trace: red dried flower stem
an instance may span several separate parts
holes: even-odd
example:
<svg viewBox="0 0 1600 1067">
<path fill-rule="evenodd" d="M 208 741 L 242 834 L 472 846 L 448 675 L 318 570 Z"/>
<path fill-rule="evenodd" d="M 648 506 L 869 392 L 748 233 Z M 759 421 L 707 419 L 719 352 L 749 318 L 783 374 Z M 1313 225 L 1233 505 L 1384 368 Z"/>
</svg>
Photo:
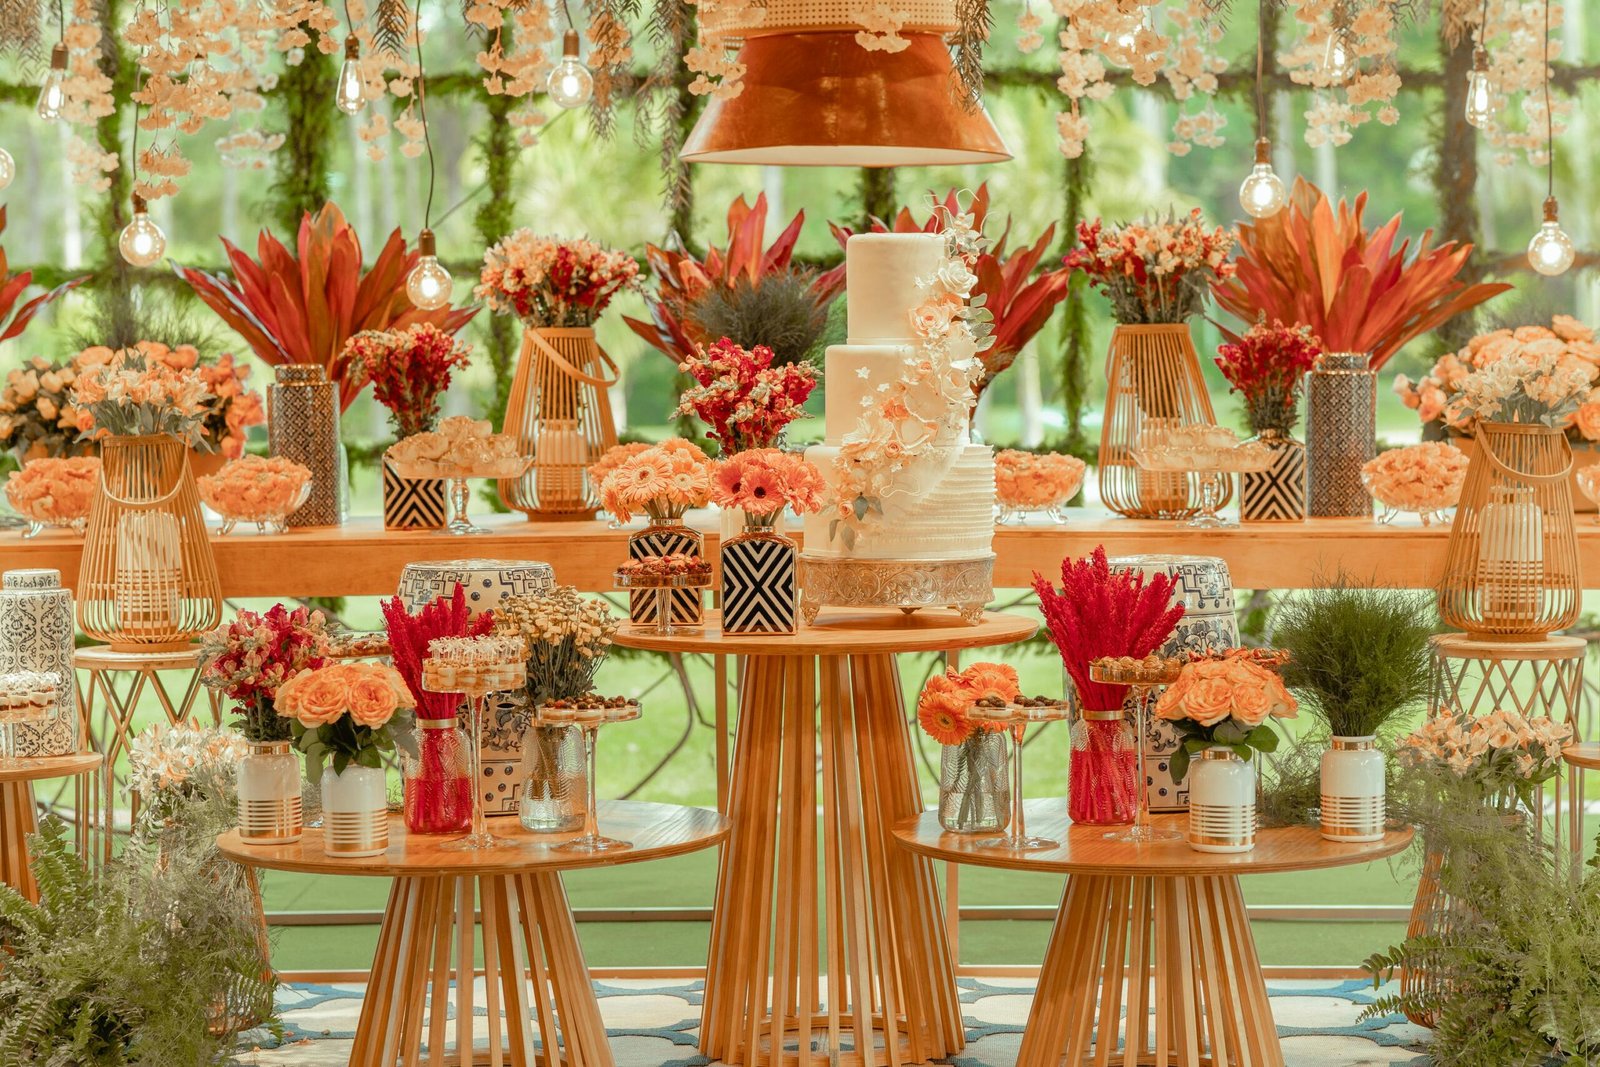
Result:
<svg viewBox="0 0 1600 1067">
<path fill-rule="evenodd" d="M 471 620 L 463 585 L 457 583 L 451 596 L 435 598 L 413 615 L 406 611 L 399 597 L 381 602 L 380 609 L 386 625 L 392 652 L 393 666 L 402 677 L 416 702 L 416 713 L 419 718 L 432 719 L 454 718 L 460 703 L 459 694 L 439 694 L 425 690 L 421 684 L 422 664 L 432 640 L 442 637 L 479 636 L 488 633 L 493 624 L 492 613 L 486 612 Z"/>
</svg>

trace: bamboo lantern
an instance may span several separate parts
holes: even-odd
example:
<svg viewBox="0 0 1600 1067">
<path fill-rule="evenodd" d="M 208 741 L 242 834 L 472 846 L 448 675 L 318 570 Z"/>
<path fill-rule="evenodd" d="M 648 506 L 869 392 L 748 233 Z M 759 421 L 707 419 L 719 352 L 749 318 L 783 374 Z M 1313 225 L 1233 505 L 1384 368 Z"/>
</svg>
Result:
<svg viewBox="0 0 1600 1067">
<path fill-rule="evenodd" d="M 1576 622 L 1581 604 L 1581 585 L 1570 480 L 1573 458 L 1563 431 L 1534 424 L 1485 422 L 1478 425 L 1477 444 L 1451 530 L 1439 600 L 1440 615 L 1446 623 L 1479 638 L 1541 638 Z"/>
<path fill-rule="evenodd" d="M 215 628 L 221 621 L 221 585 L 184 444 L 170 435 L 109 436 L 101 444 L 102 474 L 91 508 L 79 572 L 77 616 L 81 629 L 93 639 L 108 643 L 113 651 L 143 652 L 174 651 L 187 648 L 197 636 Z"/>
<path fill-rule="evenodd" d="M 618 441 L 607 391 L 619 380 L 616 366 L 598 345 L 592 328 L 530 328 L 526 329 L 504 421 L 504 432 L 518 439 L 520 453 L 534 456 L 533 463 L 521 477 L 498 480 L 498 493 L 506 507 L 524 512 L 530 519 L 571 520 L 592 518 L 599 505 L 599 486 L 590 484 L 587 468 Z"/>
<path fill-rule="evenodd" d="M 1108 389 L 1098 461 L 1100 493 L 1108 508 L 1133 518 L 1188 518 L 1198 513 L 1202 474 L 1144 471 L 1134 462 L 1133 451 L 1161 446 L 1172 429 L 1181 426 L 1216 423 L 1215 416 L 1201 373 L 1198 357 L 1186 323 L 1115 326 L 1107 358 Z M 1232 494 L 1232 479 L 1220 478 L 1218 508 L 1226 505 Z"/>
</svg>

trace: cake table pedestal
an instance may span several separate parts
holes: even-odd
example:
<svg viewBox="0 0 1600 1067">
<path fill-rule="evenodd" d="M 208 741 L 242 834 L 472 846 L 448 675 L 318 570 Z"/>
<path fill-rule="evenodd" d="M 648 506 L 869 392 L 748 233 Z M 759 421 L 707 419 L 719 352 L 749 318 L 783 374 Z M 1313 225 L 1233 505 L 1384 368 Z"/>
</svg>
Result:
<svg viewBox="0 0 1600 1067">
<path fill-rule="evenodd" d="M 724 635 L 712 611 L 700 633 L 664 637 L 625 625 L 615 637 L 619 645 L 646 650 L 744 657 L 744 667 L 728 812 L 733 828 L 720 857 L 699 1045 L 703 1055 L 731 1064 L 870 1067 L 940 1059 L 964 1047 L 962 1020 L 932 862 L 893 846 L 892 826 L 922 810 L 896 654 L 1002 645 L 1028 638 L 1037 626 L 1027 618 L 986 612 L 972 625 L 943 610 L 907 616 L 895 609 L 831 610 L 793 636 Z"/>
<path fill-rule="evenodd" d="M 543 847 L 577 835 L 533 835 L 518 828 L 505 832 L 506 847 L 455 852 L 439 847 L 454 837 L 409 835 L 400 816 L 390 815 L 389 848 L 384 855 L 353 859 L 327 855 L 321 828 L 308 828 L 299 843 L 264 846 L 245 845 L 233 829 L 216 839 L 221 854 L 246 867 L 325 875 L 392 877 L 393 881 L 350 1055 L 351 1067 L 490 1063 L 515 1067 L 611 1067 L 614 1062 L 560 875 L 562 871 L 670 857 L 710 847 L 727 836 L 727 819 L 705 809 L 620 801 L 600 805 L 601 828 L 632 843 L 629 848 L 594 854 Z M 489 1048 L 475 1050 L 473 1001 L 476 927 L 480 927 Z M 446 1046 L 453 1028 L 455 1047 Z"/>
<path fill-rule="evenodd" d="M 893 834 L 909 853 L 934 859 L 1008 869 L 1069 875 L 1044 959 L 1018 1056 L 1017 1067 L 1059 1067 L 1063 1064 L 1174 1067 L 1283 1067 L 1284 1062 L 1240 888 L 1239 875 L 1329 868 L 1378 860 L 1404 851 L 1414 838 L 1411 829 L 1389 832 L 1379 843 L 1324 842 L 1315 826 L 1259 830 L 1255 849 L 1248 853 L 1210 854 L 1193 851 L 1184 841 L 1124 842 L 1106 840 L 1104 826 L 1071 825 L 1062 799 L 1027 801 L 1027 826 L 1060 843 L 1055 848 L 1027 852 L 981 847 L 972 836 L 944 833 L 934 811 L 901 820 Z M 1156 815 L 1155 826 L 1179 827 L 1185 816 Z"/>
<path fill-rule="evenodd" d="M 29 900 L 38 901 L 38 889 L 30 867 L 26 838 L 38 829 L 32 785 L 33 781 L 89 775 L 102 767 L 103 759 L 99 753 L 89 752 L 53 757 L 0 758 L 0 881 L 14 888 Z M 77 840 L 81 851 L 86 846 L 85 825 L 80 812 L 77 821 Z M 80 801 L 86 791 L 79 790 Z"/>
</svg>

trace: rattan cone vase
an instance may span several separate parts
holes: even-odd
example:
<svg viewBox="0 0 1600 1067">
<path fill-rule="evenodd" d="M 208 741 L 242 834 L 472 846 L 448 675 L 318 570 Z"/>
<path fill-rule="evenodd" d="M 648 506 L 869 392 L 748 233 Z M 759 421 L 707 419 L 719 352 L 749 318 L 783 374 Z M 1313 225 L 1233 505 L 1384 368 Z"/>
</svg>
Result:
<svg viewBox="0 0 1600 1067">
<path fill-rule="evenodd" d="M 1099 453 L 1099 485 L 1103 501 L 1114 511 L 1133 518 L 1184 518 L 1199 513 L 1200 476 L 1178 472 L 1154 472 L 1141 469 L 1132 456 L 1136 449 L 1159 447 L 1173 427 L 1216 422 L 1187 323 L 1118 326 L 1114 328 L 1107 359 L 1108 390 Z M 1232 479 L 1221 479 L 1220 509 L 1232 495 Z"/>
<path fill-rule="evenodd" d="M 599 505 L 599 486 L 590 484 L 587 468 L 618 440 L 607 391 L 618 382 L 618 369 L 596 342 L 593 328 L 526 328 L 503 425 L 504 432 L 517 438 L 522 455 L 533 454 L 534 462 L 520 478 L 498 480 L 498 493 L 506 507 L 523 512 L 532 520 L 592 519 Z"/>
<path fill-rule="evenodd" d="M 1582 589 L 1570 479 L 1572 452 L 1563 431 L 1531 424 L 1484 422 L 1478 427 L 1477 444 L 1451 529 L 1444 574 L 1439 593 L 1439 611 L 1445 623 L 1481 638 L 1529 639 L 1542 637 L 1572 625 L 1579 616 Z"/>
<path fill-rule="evenodd" d="M 217 569 L 183 442 L 166 435 L 106 438 L 101 445 L 102 477 L 93 500 L 79 572 L 77 608 L 79 627 L 90 637 L 121 651 L 174 651 L 188 646 L 197 636 L 218 626 L 221 618 L 221 592 Z"/>
</svg>

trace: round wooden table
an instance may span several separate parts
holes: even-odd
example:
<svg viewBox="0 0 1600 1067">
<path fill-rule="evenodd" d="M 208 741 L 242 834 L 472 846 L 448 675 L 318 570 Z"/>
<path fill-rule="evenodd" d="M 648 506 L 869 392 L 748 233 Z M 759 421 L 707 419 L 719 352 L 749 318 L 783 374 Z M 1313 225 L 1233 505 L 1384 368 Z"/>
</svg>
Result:
<svg viewBox="0 0 1600 1067">
<path fill-rule="evenodd" d="M 1056 1067 L 1060 1064 L 1279 1067 L 1284 1063 L 1238 879 L 1245 874 L 1312 870 L 1367 862 L 1398 854 L 1412 843 L 1412 830 L 1389 832 L 1381 842 L 1354 844 L 1324 842 L 1315 826 L 1260 830 L 1254 851 L 1237 855 L 1193 852 L 1183 840 L 1135 844 L 1104 840 L 1107 827 L 1070 824 L 1063 798 L 1026 801 L 1028 830 L 1061 842 L 1056 848 L 1023 853 L 979 848 L 975 836 L 944 833 L 934 811 L 898 823 L 893 834 L 909 852 L 933 859 L 1018 870 L 1069 874 L 1021 1043 L 1017 1067 Z M 1183 830 L 1185 815 L 1156 815 L 1153 824 Z M 1124 1002 L 1131 1029 L 1121 1035 Z"/>
<path fill-rule="evenodd" d="M 0 881 L 16 889 L 30 900 L 37 901 L 37 886 L 30 867 L 26 838 L 37 830 L 36 809 L 32 786 L 33 781 L 82 776 L 97 770 L 102 766 L 102 755 L 90 752 L 52 757 L 0 758 Z M 81 818 L 79 824 L 79 845 L 84 845 Z"/>
<path fill-rule="evenodd" d="M 559 872 L 664 858 L 711 847 L 727 837 L 729 821 L 711 810 L 617 800 L 599 805 L 600 831 L 633 846 L 599 853 L 567 853 L 544 847 L 579 835 L 533 835 L 502 819 L 494 828 L 510 845 L 480 852 L 447 851 L 438 846 L 460 835 L 409 835 L 399 815 L 391 816 L 389 850 L 382 856 L 355 859 L 330 857 L 324 852 L 321 829 L 307 828 L 300 843 L 266 846 L 245 845 L 233 829 L 216 841 L 222 854 L 247 867 L 328 875 L 393 877 L 393 881 L 349 1062 L 357 1067 L 488 1063 L 556 1067 L 611 1067 L 613 1060 Z M 473 1050 L 474 927 L 480 923 L 488 1030 L 488 1050 Z M 454 1048 L 447 1046 L 452 977 L 455 991 Z M 534 1032 L 542 1039 L 536 1054 Z"/>
<path fill-rule="evenodd" d="M 933 863 L 892 846 L 891 827 L 922 809 L 896 654 L 1002 645 L 1025 639 L 1037 628 L 1028 618 L 991 613 L 969 626 L 949 611 L 835 609 L 792 636 L 723 635 L 715 612 L 708 612 L 704 631 L 664 637 L 624 625 L 616 643 L 645 650 L 744 657 L 729 809 L 733 832 L 720 857 L 699 1046 L 706 1056 L 732 1064 L 863 1065 L 921 1063 L 962 1049 L 964 1037 L 950 950 L 941 916 Z"/>
</svg>

